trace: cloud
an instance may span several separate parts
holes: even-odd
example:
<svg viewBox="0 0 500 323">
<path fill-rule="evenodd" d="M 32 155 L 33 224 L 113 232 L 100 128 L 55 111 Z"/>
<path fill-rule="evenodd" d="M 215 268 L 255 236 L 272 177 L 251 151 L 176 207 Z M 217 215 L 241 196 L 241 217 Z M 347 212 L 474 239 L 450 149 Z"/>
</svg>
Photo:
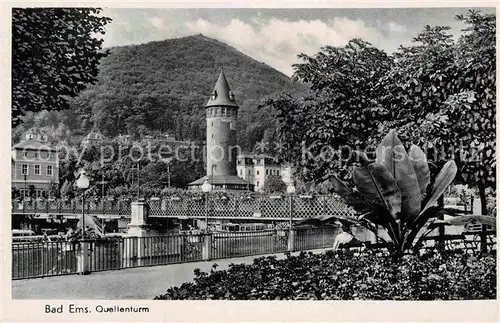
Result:
<svg viewBox="0 0 500 323">
<path fill-rule="evenodd" d="M 148 18 L 149 23 L 155 27 L 156 29 L 161 30 L 164 28 L 164 23 L 163 19 L 160 18 L 156 16 L 154 17 Z"/>
<path fill-rule="evenodd" d="M 185 22 L 187 29 L 194 33 L 201 33 L 206 36 L 216 38 L 225 42 L 255 59 L 262 61 L 280 70 L 290 76 L 293 72 L 291 65 L 298 62 L 297 55 L 301 53 L 312 55 L 318 52 L 323 45 L 343 46 L 350 40 L 354 38 L 361 38 L 374 44 L 380 43 L 381 37 L 375 28 L 369 27 L 361 20 L 354 20 L 336 17 L 326 21 L 318 20 L 303 20 L 291 21 L 284 19 L 272 18 L 264 20 L 256 16 L 249 24 L 239 19 L 232 19 L 226 24 L 213 23 L 203 19 Z"/>
<path fill-rule="evenodd" d="M 387 28 L 390 32 L 399 33 L 404 33 L 408 30 L 407 29 L 404 25 L 398 24 L 394 22 L 390 22 L 388 23 L 387 24 Z"/>
</svg>

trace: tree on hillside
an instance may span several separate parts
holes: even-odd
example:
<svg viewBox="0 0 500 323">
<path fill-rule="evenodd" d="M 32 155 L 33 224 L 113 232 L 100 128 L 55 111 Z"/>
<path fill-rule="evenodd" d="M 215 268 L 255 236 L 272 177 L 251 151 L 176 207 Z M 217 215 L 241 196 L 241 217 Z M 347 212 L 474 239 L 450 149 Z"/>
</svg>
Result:
<svg viewBox="0 0 500 323">
<path fill-rule="evenodd" d="M 95 82 L 98 72 L 98 64 L 101 58 L 107 55 L 107 51 L 101 51 L 103 40 L 96 38 L 94 34 L 104 34 L 104 27 L 112 19 L 99 16 L 100 9 L 90 8 L 14 8 L 12 12 L 12 124 L 13 128 L 22 122 L 22 117 L 28 111 L 59 110 L 68 108 L 67 97 L 74 97 L 85 88 L 87 84 Z"/>
</svg>

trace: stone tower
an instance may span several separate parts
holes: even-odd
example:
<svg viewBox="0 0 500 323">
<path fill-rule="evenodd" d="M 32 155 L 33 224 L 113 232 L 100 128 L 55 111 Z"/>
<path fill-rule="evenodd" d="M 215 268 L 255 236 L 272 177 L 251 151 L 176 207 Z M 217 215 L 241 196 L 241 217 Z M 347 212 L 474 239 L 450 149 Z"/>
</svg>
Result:
<svg viewBox="0 0 500 323">
<path fill-rule="evenodd" d="M 221 71 L 214 88 L 205 107 L 207 129 L 206 134 L 207 161 L 206 168 L 206 175 L 188 185 L 194 189 L 199 188 L 206 180 L 212 185 L 213 189 L 220 190 L 244 190 L 253 189 L 253 185 L 237 176 L 236 166 L 237 156 L 239 149 L 237 145 L 237 128 L 238 106 L 223 71 Z"/>
<path fill-rule="evenodd" d="M 238 108 L 234 95 L 230 89 L 225 76 L 222 70 L 205 108 L 206 112 L 207 136 L 206 135 L 207 154 L 207 175 L 232 175 L 236 176 L 237 139 L 236 124 L 237 120 Z"/>
</svg>

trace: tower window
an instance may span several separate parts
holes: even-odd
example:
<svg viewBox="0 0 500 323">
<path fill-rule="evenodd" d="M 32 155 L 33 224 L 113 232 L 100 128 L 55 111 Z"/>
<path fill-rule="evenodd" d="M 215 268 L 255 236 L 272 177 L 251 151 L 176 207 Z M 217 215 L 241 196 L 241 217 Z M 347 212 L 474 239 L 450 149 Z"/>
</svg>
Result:
<svg viewBox="0 0 500 323">
<path fill-rule="evenodd" d="M 213 120 L 211 123 L 212 128 L 214 124 L 213 125 Z"/>
</svg>

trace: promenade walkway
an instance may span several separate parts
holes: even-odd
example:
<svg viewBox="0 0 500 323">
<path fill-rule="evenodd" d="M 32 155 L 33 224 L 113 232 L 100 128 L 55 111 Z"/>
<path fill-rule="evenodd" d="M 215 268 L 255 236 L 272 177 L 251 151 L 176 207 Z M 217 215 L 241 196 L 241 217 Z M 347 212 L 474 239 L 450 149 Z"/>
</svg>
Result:
<svg viewBox="0 0 500 323">
<path fill-rule="evenodd" d="M 146 299 L 150 300 L 166 291 L 170 286 L 178 286 L 185 282 L 193 281 L 194 275 L 193 271 L 197 268 L 203 271 L 209 271 L 214 263 L 218 264 L 217 269 L 227 269 L 230 263 L 252 263 L 254 259 L 262 256 L 243 257 L 202 262 L 187 263 L 109 271 L 103 272 L 95 272 L 88 275 L 74 275 L 18 280 L 12 281 L 12 299 L 87 299 L 98 300 L 103 299 L 107 300 L 120 299 Z M 285 258 L 284 253 L 276 254 L 278 259 Z M 320 253 L 327 249 L 318 249 L 311 252 Z"/>
</svg>

